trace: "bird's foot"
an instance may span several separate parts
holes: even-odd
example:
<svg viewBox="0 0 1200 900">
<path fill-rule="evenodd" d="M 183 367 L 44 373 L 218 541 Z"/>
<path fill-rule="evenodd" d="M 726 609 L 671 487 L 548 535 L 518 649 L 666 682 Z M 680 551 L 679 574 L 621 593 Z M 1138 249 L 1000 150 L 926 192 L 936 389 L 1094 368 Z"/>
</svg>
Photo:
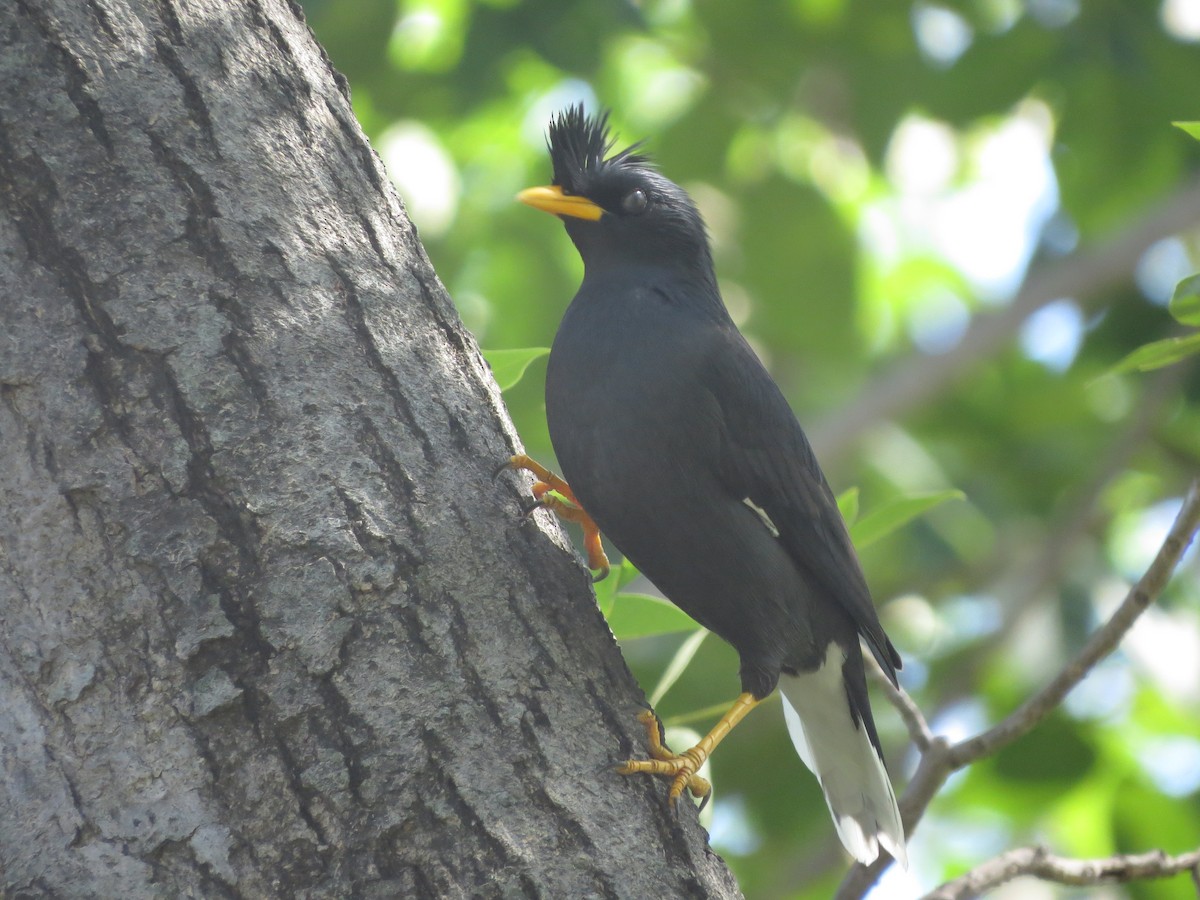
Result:
<svg viewBox="0 0 1200 900">
<path fill-rule="evenodd" d="M 629 760 L 617 767 L 617 772 L 624 775 L 639 774 L 652 774 L 672 779 L 667 801 L 674 806 L 685 790 L 697 798 L 703 798 L 702 803 L 707 803 L 711 793 L 711 784 L 696 773 L 708 757 L 709 749 L 704 746 L 704 742 L 680 754 L 673 753 L 662 741 L 659 719 L 653 711 L 648 710 L 639 715 L 638 719 L 646 727 L 650 760 Z"/>
<path fill-rule="evenodd" d="M 617 771 L 625 775 L 639 773 L 659 775 L 672 779 L 668 800 L 673 805 L 686 788 L 694 797 L 703 798 L 701 809 L 711 796 L 711 784 L 696 773 L 716 747 L 760 700 L 751 693 L 743 692 L 704 738 L 695 746 L 680 754 L 673 753 L 662 742 L 658 720 L 654 712 L 648 711 L 641 714 L 638 719 L 646 726 L 648 738 L 648 750 L 653 760 L 630 760 L 618 767 Z"/>
<path fill-rule="evenodd" d="M 598 526 L 579 503 L 567 482 L 524 453 L 513 456 L 497 469 L 496 475 L 508 470 L 523 470 L 531 472 L 537 480 L 531 488 L 536 503 L 525 511 L 527 515 L 539 507 L 550 510 L 563 520 L 581 524 L 584 534 L 584 542 L 589 568 L 595 571 L 593 581 L 598 582 L 606 578 L 612 568 L 604 551 Z"/>
</svg>

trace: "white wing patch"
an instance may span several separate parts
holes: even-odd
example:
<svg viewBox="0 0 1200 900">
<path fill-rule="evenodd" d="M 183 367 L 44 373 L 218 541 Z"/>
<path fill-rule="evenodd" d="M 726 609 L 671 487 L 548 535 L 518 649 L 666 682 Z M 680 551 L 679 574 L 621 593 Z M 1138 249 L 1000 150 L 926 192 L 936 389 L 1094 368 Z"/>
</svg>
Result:
<svg viewBox="0 0 1200 900">
<path fill-rule="evenodd" d="M 741 501 L 758 516 L 771 535 L 776 538 L 780 538 L 780 531 L 764 509 L 753 502 L 748 496 Z"/>
</svg>

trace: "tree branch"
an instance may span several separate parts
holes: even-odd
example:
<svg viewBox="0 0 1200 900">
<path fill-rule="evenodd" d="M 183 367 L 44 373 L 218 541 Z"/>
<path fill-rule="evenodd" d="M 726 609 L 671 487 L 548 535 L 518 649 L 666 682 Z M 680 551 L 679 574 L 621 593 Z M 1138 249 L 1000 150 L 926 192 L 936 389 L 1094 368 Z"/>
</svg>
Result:
<svg viewBox="0 0 1200 900">
<path fill-rule="evenodd" d="M 1161 593 L 1200 525 L 1200 478 L 1190 485 L 1175 521 L 1152 563 L 1107 622 L 1095 632 L 1081 651 L 1050 683 L 1002 721 L 979 735 L 952 745 L 934 735 L 898 804 L 907 834 L 911 834 L 934 796 L 952 773 L 978 759 L 992 753 L 1027 733 L 1051 712 L 1097 663 L 1112 652 L 1140 615 Z M 893 860 L 883 853 L 872 865 L 853 865 L 835 896 L 841 900 L 861 897 Z"/>
<path fill-rule="evenodd" d="M 1192 482 L 1177 518 L 1152 564 L 1106 623 L 1094 633 L 1080 652 L 1049 684 L 1001 722 L 981 734 L 952 746 L 947 760 L 955 770 L 993 752 L 1025 734 L 1046 717 L 1089 672 L 1097 663 L 1113 651 L 1138 618 L 1165 587 L 1181 556 L 1191 542 L 1200 519 L 1200 480 Z"/>
<path fill-rule="evenodd" d="M 1194 880 L 1200 868 L 1200 849 L 1171 857 L 1160 849 L 1143 853 L 1082 860 L 1056 856 L 1043 847 L 1025 847 L 1008 851 L 976 867 L 960 877 L 944 884 L 926 895 L 922 900 L 961 900 L 972 897 L 1022 876 L 1033 876 L 1045 881 L 1080 886 L 1172 877 L 1191 869 Z"/>
<path fill-rule="evenodd" d="M 952 389 L 961 376 L 1006 346 L 1023 322 L 1034 312 L 1056 299 L 1073 297 L 1086 307 L 1106 288 L 1127 281 L 1144 252 L 1158 241 L 1196 226 L 1200 220 L 1200 181 L 1195 181 L 1173 193 L 1122 232 L 1061 259 L 1041 264 L 1030 271 L 1020 291 L 1001 310 L 975 315 L 958 344 L 949 352 L 937 355 L 913 355 L 889 367 L 859 392 L 856 401 L 807 431 L 819 459 L 837 459 L 844 455 L 864 431 L 885 419 L 896 419 Z"/>
<path fill-rule="evenodd" d="M 916 703 L 903 688 L 893 685 L 872 654 L 864 654 L 869 675 L 875 680 L 887 699 L 898 712 L 906 727 L 913 743 L 922 754 L 928 751 L 935 738 L 923 714 Z"/>
</svg>

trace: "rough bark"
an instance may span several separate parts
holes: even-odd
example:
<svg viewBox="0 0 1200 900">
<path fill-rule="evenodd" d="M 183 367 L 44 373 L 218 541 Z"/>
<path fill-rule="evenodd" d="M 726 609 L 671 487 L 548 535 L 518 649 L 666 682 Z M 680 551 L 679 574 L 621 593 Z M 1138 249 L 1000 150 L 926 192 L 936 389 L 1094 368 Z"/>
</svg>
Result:
<svg viewBox="0 0 1200 900">
<path fill-rule="evenodd" d="M 519 524 L 519 482 L 490 472 L 517 444 L 497 392 L 352 115 L 346 93 L 294 8 L 276 0 L 10 0 L 0 5 L 0 769 L 0 893 L 14 897 L 729 896 L 737 889 L 688 809 L 676 818 L 663 807 L 661 786 L 619 777 L 610 768 L 640 743 L 634 716 L 641 698 L 589 593 L 586 574 L 550 522 Z"/>
</svg>

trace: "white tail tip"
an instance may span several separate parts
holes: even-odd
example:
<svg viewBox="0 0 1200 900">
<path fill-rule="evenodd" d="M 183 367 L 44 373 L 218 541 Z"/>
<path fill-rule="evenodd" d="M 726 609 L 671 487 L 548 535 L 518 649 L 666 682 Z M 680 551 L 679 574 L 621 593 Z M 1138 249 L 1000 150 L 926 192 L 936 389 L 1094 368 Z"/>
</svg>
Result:
<svg viewBox="0 0 1200 900">
<path fill-rule="evenodd" d="M 907 860 L 903 828 L 892 785 L 882 762 L 861 722 L 854 722 L 842 673 L 845 655 L 835 643 L 830 645 L 824 664 L 815 671 L 797 676 L 781 675 L 780 682 L 785 720 L 798 753 L 820 782 L 840 840 L 850 854 L 865 866 L 875 861 L 882 847 L 906 870 Z"/>
</svg>

